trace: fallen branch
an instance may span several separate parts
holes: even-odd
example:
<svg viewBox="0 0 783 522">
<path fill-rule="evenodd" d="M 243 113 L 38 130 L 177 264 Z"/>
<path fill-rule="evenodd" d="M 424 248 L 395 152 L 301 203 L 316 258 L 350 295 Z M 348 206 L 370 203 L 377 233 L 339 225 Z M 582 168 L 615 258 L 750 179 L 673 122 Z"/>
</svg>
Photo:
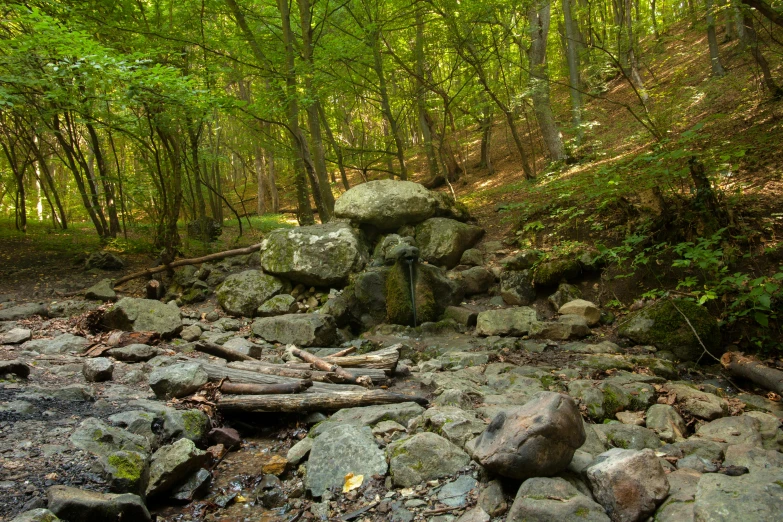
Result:
<svg viewBox="0 0 783 522">
<path fill-rule="evenodd" d="M 329 383 L 341 382 L 339 377 L 334 372 L 314 371 L 310 369 L 303 369 L 293 368 L 287 365 L 274 365 L 257 361 L 240 361 L 238 362 L 231 362 L 227 366 L 231 368 L 267 374 L 303 379 L 311 379 L 318 382 L 331 382 Z M 386 384 L 388 381 L 388 377 L 385 371 L 376 369 L 358 369 L 347 369 L 345 370 L 355 378 L 365 375 L 371 378 L 373 384 Z M 304 368 L 312 368 L 310 364 L 304 363 L 300 366 Z"/>
<path fill-rule="evenodd" d="M 395 369 L 400 356 L 398 351 L 402 345 L 397 344 L 391 347 L 361 355 L 352 355 L 336 357 L 334 355 L 321 358 L 326 362 L 333 364 L 338 364 L 344 368 L 358 367 L 383 369 L 393 372 Z"/>
<path fill-rule="evenodd" d="M 378 390 L 365 390 L 361 392 L 337 392 L 329 393 L 317 392 L 292 395 L 260 395 L 238 396 L 223 396 L 217 405 L 218 409 L 225 412 L 237 411 L 246 412 L 293 412 L 316 411 L 334 411 L 344 408 L 360 407 L 374 405 L 394 404 L 404 402 L 415 402 L 424 406 L 429 402 L 421 397 L 410 396 Z"/>
<path fill-rule="evenodd" d="M 352 346 L 345 349 L 332 354 L 330 357 L 334 358 L 335 357 L 342 357 L 350 354 L 356 351 L 357 348 L 354 346 Z"/>
<path fill-rule="evenodd" d="M 297 383 L 290 383 L 267 385 L 236 383 L 225 381 L 221 384 L 220 389 L 221 393 L 233 395 L 264 395 L 295 394 L 300 393 L 312 386 L 313 382 L 309 380 L 304 380 Z"/>
<path fill-rule="evenodd" d="M 253 361 L 257 360 L 249 356 L 210 342 L 204 341 L 201 341 L 194 343 L 194 348 L 199 351 L 231 361 Z"/>
<path fill-rule="evenodd" d="M 323 371 L 333 373 L 346 382 L 358 384 L 366 387 L 372 385 L 372 379 L 364 375 L 357 377 L 349 373 L 339 365 L 330 361 L 329 362 L 290 344 L 288 348 L 293 355 L 311 364 L 316 368 Z"/>
<path fill-rule="evenodd" d="M 208 376 L 209 381 L 214 382 L 219 382 L 223 379 L 227 379 L 234 383 L 261 384 L 265 385 L 291 383 L 297 383 L 303 379 L 290 378 L 274 375 L 263 374 L 252 371 L 241 370 L 223 366 L 208 363 L 200 362 L 201 367 L 204 369 Z M 308 392 L 315 391 L 327 393 L 334 392 L 353 392 L 355 393 L 365 391 L 362 387 L 349 384 L 314 383 Z M 185 358 L 190 363 L 194 360 Z"/>
<path fill-rule="evenodd" d="M 721 358 L 721 365 L 733 374 L 751 381 L 761 387 L 783 396 L 783 371 L 768 367 L 755 359 L 738 352 L 726 352 Z"/>
<path fill-rule="evenodd" d="M 156 273 L 173 269 L 182 266 L 200 264 L 206 262 L 214 261 L 234 256 L 249 254 L 261 249 L 261 243 L 248 247 L 220 252 L 197 258 L 180 259 L 171 263 L 158 266 L 146 269 L 140 272 L 133 273 L 119 278 L 114 284 L 114 289 L 128 281 L 145 276 L 149 277 Z"/>
</svg>

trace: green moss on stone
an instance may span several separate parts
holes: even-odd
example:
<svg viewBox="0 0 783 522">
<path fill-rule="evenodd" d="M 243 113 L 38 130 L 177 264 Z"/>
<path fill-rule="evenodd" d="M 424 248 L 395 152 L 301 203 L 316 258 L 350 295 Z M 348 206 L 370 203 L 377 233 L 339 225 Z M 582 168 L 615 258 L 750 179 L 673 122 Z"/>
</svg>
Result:
<svg viewBox="0 0 783 522">
<path fill-rule="evenodd" d="M 202 437 L 204 429 L 204 418 L 202 412 L 195 410 L 187 410 L 182 413 L 182 419 L 186 431 L 191 437 L 198 438 Z"/>
<path fill-rule="evenodd" d="M 391 269 L 386 280 L 386 303 L 387 321 L 393 324 L 413 325 L 413 318 L 408 264 L 398 261 Z M 414 272 L 417 322 L 420 323 L 436 321 L 441 313 L 433 290 L 434 286 L 430 272 L 417 267 Z"/>
<path fill-rule="evenodd" d="M 144 462 L 138 454 L 128 453 L 122 454 L 113 454 L 108 457 L 108 462 L 116 471 L 114 472 L 115 478 L 135 482 L 140 480 L 142 476 L 144 467 Z"/>
</svg>

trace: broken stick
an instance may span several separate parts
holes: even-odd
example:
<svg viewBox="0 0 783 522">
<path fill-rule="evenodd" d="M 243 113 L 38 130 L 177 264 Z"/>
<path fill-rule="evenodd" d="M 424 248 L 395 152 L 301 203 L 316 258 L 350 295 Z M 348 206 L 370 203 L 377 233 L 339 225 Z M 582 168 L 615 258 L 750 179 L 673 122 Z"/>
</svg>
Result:
<svg viewBox="0 0 783 522">
<path fill-rule="evenodd" d="M 333 373 L 346 382 L 357 384 L 367 387 L 372 385 L 372 381 L 370 377 L 364 375 L 357 377 L 349 373 L 339 365 L 335 363 L 328 362 L 310 353 L 300 349 L 290 344 L 289 349 L 293 355 L 311 364 L 316 368 L 323 371 Z"/>
<path fill-rule="evenodd" d="M 199 351 L 231 361 L 253 361 L 257 360 L 249 356 L 210 342 L 204 341 L 201 341 L 194 343 L 194 348 Z"/>
<path fill-rule="evenodd" d="M 721 358 L 721 365 L 733 374 L 749 380 L 763 388 L 783 396 L 783 372 L 767 366 L 755 359 L 747 356 L 739 352 L 726 352 Z"/>
</svg>

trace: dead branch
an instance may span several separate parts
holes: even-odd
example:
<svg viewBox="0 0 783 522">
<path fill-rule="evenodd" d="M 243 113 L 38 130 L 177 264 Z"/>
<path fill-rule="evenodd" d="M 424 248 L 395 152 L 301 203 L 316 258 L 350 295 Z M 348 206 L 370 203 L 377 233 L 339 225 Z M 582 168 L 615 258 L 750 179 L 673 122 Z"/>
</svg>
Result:
<svg viewBox="0 0 783 522">
<path fill-rule="evenodd" d="M 239 396 L 224 396 L 217 405 L 221 411 L 258 412 L 293 412 L 316 411 L 335 411 L 343 408 L 360 407 L 374 405 L 392 404 L 404 402 L 415 402 L 424 406 L 429 402 L 421 397 L 410 396 L 378 390 L 364 390 L 360 392 L 338 392 L 326 393 L 322 392 L 304 393 L 293 395 L 261 395 Z"/>
<path fill-rule="evenodd" d="M 751 381 L 761 387 L 783 396 L 783 371 L 768 367 L 754 358 L 746 356 L 739 352 L 726 352 L 721 358 L 721 365 L 733 374 Z"/>
<path fill-rule="evenodd" d="M 206 262 L 214 261 L 234 256 L 249 254 L 261 249 L 261 243 L 259 243 L 248 247 L 220 252 L 197 258 L 180 259 L 171 263 L 147 269 L 121 277 L 114 284 L 114 289 L 127 281 L 146 276 L 150 278 L 153 274 L 169 270 L 182 266 L 200 264 Z"/>
<path fill-rule="evenodd" d="M 204 341 L 199 341 L 194 344 L 194 348 L 199 351 L 231 361 L 253 361 L 257 360 L 249 356 L 210 342 Z"/>
<path fill-rule="evenodd" d="M 288 348 L 294 356 L 298 357 L 306 362 L 310 363 L 316 368 L 323 371 L 333 373 L 346 382 L 362 385 L 366 387 L 372 385 L 372 380 L 368 377 L 364 375 L 357 377 L 349 373 L 339 365 L 331 361 L 327 361 L 294 346 L 290 345 Z M 337 358 L 341 361 L 347 358 Z"/>
</svg>

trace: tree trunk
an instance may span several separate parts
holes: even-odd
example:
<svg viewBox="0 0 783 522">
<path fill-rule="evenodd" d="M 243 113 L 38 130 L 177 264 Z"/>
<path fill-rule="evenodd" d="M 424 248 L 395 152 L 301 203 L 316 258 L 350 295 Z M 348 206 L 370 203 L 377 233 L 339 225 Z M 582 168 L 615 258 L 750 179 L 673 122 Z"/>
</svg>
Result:
<svg viewBox="0 0 783 522">
<path fill-rule="evenodd" d="M 414 52 L 416 79 L 416 101 L 417 105 L 419 129 L 421 133 L 425 151 L 430 179 L 437 178 L 440 174 L 438 163 L 438 159 L 436 155 L 432 140 L 432 131 L 429 125 L 426 104 L 426 89 L 423 81 L 425 73 L 424 38 L 424 23 L 422 14 L 420 9 L 417 9 L 415 15 L 416 33 L 415 37 Z"/>
<path fill-rule="evenodd" d="M 777 86 L 772 76 L 768 62 L 761 52 L 759 45 L 759 40 L 754 25 L 752 15 L 747 12 L 743 12 L 743 24 L 748 43 L 752 54 L 762 72 L 763 81 L 773 98 L 778 99 L 783 95 L 783 91 Z"/>
<path fill-rule="evenodd" d="M 384 72 L 380 47 L 380 40 L 381 36 L 380 31 L 376 29 L 371 36 L 371 42 L 373 58 L 373 67 L 378 78 L 382 112 L 389 125 L 392 136 L 396 146 L 396 154 L 400 168 L 399 177 L 402 180 L 407 180 L 408 178 L 404 154 L 405 150 L 397 120 L 392 111 Z"/>
<path fill-rule="evenodd" d="M 363 392 L 302 393 L 294 395 L 267 395 L 223 397 L 217 405 L 218 409 L 225 412 L 294 412 L 317 411 L 334 411 L 342 409 L 375 405 L 385 405 L 406 402 L 414 402 L 425 405 L 429 402 L 424 398 L 377 390 L 367 390 Z"/>
<path fill-rule="evenodd" d="M 305 91 L 309 99 L 306 110 L 312 145 L 312 150 L 315 157 L 314 165 L 319 187 L 323 209 L 319 209 L 319 216 L 322 223 L 330 221 L 334 210 L 334 197 L 328 180 L 318 107 L 318 97 L 312 84 L 313 66 L 313 52 L 311 10 L 310 0 L 298 0 L 302 38 L 301 54 L 307 69 L 304 74 Z"/>
<path fill-rule="evenodd" d="M 577 35 L 575 29 L 575 25 L 572 14 L 572 0 L 563 0 L 563 5 L 566 45 L 566 54 L 569 73 L 569 88 L 572 111 L 572 123 L 576 136 L 576 141 L 577 145 L 581 143 L 583 135 L 581 124 L 581 108 L 582 104 L 579 78 L 580 74 L 579 59 L 577 49 Z M 655 0 L 652 0 L 652 8 L 654 14 L 655 4 Z"/>
<path fill-rule="evenodd" d="M 732 373 L 743 378 L 748 379 L 764 389 L 775 392 L 779 395 L 783 395 L 783 371 L 778 370 L 767 366 L 753 358 L 745 356 L 741 353 L 731 352 L 726 352 L 721 358 L 721 364 Z"/>
<path fill-rule="evenodd" d="M 342 183 L 346 191 L 350 189 L 350 185 L 347 176 L 344 164 L 343 153 L 341 145 L 337 142 L 327 119 L 321 103 L 317 101 L 317 106 L 320 118 L 325 130 L 327 138 L 335 154 L 337 163 L 341 178 Z"/>
<path fill-rule="evenodd" d="M 721 64 L 719 54 L 719 46 L 718 46 L 712 0 L 705 0 L 706 10 L 707 31 L 709 46 L 710 56 L 712 75 L 718 77 L 725 76 L 725 71 Z"/>
<path fill-rule="evenodd" d="M 300 393 L 311 387 L 313 383 L 309 380 L 304 380 L 298 383 L 264 385 L 256 384 L 237 384 L 227 381 L 222 383 L 220 387 L 220 393 L 228 395 L 264 395 L 293 394 Z"/>
</svg>

